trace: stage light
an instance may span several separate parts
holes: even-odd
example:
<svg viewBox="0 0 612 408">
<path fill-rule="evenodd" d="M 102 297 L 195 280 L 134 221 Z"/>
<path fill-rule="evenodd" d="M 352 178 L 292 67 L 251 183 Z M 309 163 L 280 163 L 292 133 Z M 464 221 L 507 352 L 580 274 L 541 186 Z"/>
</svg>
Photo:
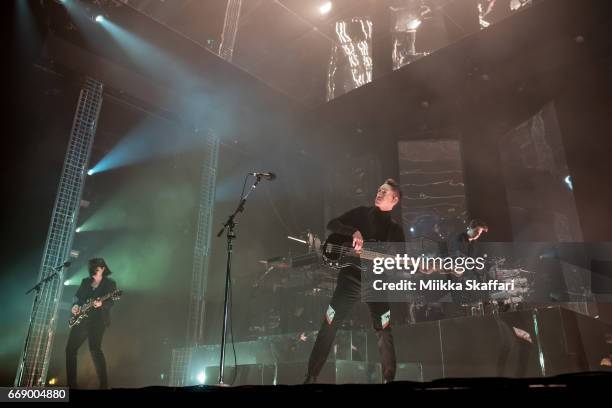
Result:
<svg viewBox="0 0 612 408">
<path fill-rule="evenodd" d="M 75 231 L 76 233 L 80 233 L 82 230 L 82 228 L 81 227 L 77 227 Z"/>
<path fill-rule="evenodd" d="M 327 3 L 323 3 L 319 8 L 319 10 L 320 14 L 324 15 L 327 14 L 331 11 L 332 7 L 332 2 L 325 2 Z"/>
<path fill-rule="evenodd" d="M 422 22 L 419 18 L 411 20 L 407 25 L 407 28 L 410 30 L 415 30 L 420 26 Z"/>
<path fill-rule="evenodd" d="M 50 385 L 55 385 L 57 383 L 57 379 L 55 378 L 51 378 L 48 383 Z"/>
<path fill-rule="evenodd" d="M 90 176 L 94 174 L 94 171 L 95 170 L 91 169 L 87 171 L 87 175 L 88 175 Z"/>
<path fill-rule="evenodd" d="M 411 233 L 415 233 L 415 228 L 414 227 L 410 227 L 410 231 Z"/>
<path fill-rule="evenodd" d="M 69 279 L 65 281 L 64 282 L 64 286 L 69 286 L 71 282 L 70 283 L 70 279 Z"/>
<path fill-rule="evenodd" d="M 197 376 L 197 380 L 199 384 L 204 384 L 206 380 L 206 376 L 204 371 L 200 371 Z"/>
<path fill-rule="evenodd" d="M 105 19 L 103 15 L 97 15 L 95 18 L 95 22 L 100 23 L 104 22 Z"/>
<path fill-rule="evenodd" d="M 569 175 L 564 178 L 564 182 L 567 186 L 570 191 L 573 191 L 573 183 L 570 175 Z"/>
</svg>

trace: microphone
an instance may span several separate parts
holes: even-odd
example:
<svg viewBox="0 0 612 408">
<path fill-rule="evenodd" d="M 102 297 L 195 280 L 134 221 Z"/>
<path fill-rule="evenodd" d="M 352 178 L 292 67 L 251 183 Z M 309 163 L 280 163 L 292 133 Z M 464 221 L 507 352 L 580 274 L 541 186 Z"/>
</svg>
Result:
<svg viewBox="0 0 612 408">
<path fill-rule="evenodd" d="M 270 172 L 259 172 L 257 173 L 248 173 L 248 174 L 259 178 L 263 178 L 271 181 L 275 179 L 276 179 L 276 175 L 274 173 Z"/>
</svg>

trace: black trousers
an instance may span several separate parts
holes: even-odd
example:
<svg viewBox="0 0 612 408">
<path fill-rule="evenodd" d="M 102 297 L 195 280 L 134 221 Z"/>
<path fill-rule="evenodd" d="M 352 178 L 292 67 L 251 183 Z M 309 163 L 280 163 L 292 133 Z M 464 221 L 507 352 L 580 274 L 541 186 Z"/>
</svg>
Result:
<svg viewBox="0 0 612 408">
<path fill-rule="evenodd" d="M 310 357 L 308 367 L 308 375 L 314 377 L 318 376 L 326 361 L 332 346 L 338 329 L 351 310 L 355 303 L 361 299 L 361 276 L 358 270 L 346 268 L 339 273 L 336 287 L 331 302 L 326 311 L 312 351 Z M 392 381 L 395 377 L 396 365 L 396 359 L 390 321 L 390 310 L 388 302 L 379 302 L 377 303 L 368 303 L 373 325 L 378 338 L 378 345 L 382 366 L 383 377 L 388 381 Z"/>
<path fill-rule="evenodd" d="M 98 377 L 101 390 L 108 388 L 108 382 L 105 358 L 101 348 L 104 332 L 106 327 L 104 323 L 101 319 L 92 319 L 84 321 L 80 324 L 71 328 L 66 348 L 66 362 L 67 384 L 70 388 L 78 388 L 77 381 L 77 356 L 78 350 L 85 340 L 88 340 L 90 352 Z"/>
</svg>

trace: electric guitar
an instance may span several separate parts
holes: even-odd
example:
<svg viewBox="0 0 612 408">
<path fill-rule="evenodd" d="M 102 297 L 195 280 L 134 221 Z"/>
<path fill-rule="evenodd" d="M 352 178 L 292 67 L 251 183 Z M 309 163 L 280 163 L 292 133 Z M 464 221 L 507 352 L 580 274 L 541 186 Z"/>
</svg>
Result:
<svg viewBox="0 0 612 408">
<path fill-rule="evenodd" d="M 103 302 L 110 299 L 115 300 L 119 300 L 122 294 L 122 290 L 116 290 L 101 297 L 93 299 L 89 299 L 86 303 L 80 306 L 79 313 L 71 317 L 69 321 L 69 327 L 73 327 L 79 324 L 87 317 L 90 310 L 94 308 L 94 301 L 99 301 Z"/>
</svg>

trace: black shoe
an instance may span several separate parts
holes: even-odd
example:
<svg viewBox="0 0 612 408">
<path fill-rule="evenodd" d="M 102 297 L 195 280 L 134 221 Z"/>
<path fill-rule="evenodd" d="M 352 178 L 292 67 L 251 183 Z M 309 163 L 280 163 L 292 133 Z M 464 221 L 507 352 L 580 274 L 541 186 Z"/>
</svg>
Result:
<svg viewBox="0 0 612 408">
<path fill-rule="evenodd" d="M 303 384 L 312 384 L 316 383 L 316 380 L 318 378 L 313 376 L 307 375 Z"/>
</svg>

